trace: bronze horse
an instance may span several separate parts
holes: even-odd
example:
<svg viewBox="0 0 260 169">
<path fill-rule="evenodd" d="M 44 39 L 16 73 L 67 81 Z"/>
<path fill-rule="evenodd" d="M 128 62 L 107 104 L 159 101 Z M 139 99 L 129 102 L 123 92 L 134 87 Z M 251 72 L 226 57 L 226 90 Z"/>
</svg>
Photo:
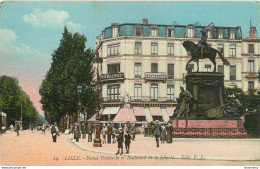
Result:
<svg viewBox="0 0 260 169">
<path fill-rule="evenodd" d="M 196 61 L 197 65 L 197 73 L 199 70 L 199 59 L 203 59 L 207 58 L 214 64 L 214 68 L 213 72 L 216 72 L 216 63 L 215 59 L 217 55 L 218 54 L 221 59 L 226 66 L 229 66 L 230 64 L 227 59 L 225 59 L 223 55 L 217 50 L 211 47 L 204 48 L 203 53 L 203 57 L 201 57 L 201 48 L 199 47 L 194 43 L 190 41 L 185 41 L 184 40 L 183 45 L 186 50 L 186 51 L 190 51 L 191 57 L 191 59 L 187 62 L 186 67 L 186 71 L 188 67 L 189 62 Z"/>
</svg>

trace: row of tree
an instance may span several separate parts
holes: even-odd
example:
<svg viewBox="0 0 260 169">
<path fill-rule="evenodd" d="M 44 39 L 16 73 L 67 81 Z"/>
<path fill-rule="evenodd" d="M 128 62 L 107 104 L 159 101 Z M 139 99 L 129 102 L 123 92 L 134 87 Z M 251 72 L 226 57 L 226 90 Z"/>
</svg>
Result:
<svg viewBox="0 0 260 169">
<path fill-rule="evenodd" d="M 81 105 L 82 111 L 87 111 L 89 115 L 93 114 L 94 110 L 96 106 L 97 98 L 97 93 L 92 89 L 93 79 L 93 75 L 94 71 L 92 66 L 93 60 L 93 54 L 90 48 L 85 51 L 85 44 L 87 40 L 85 36 L 78 33 L 72 33 L 68 31 L 65 26 L 63 34 L 59 47 L 53 52 L 52 57 L 52 61 L 51 66 L 46 75 L 41 85 L 39 92 L 42 97 L 40 102 L 45 113 L 45 117 L 50 123 L 63 121 L 67 114 L 75 120 L 77 119 L 78 103 L 80 99 Z M 80 95 L 77 91 L 78 84 L 82 86 L 82 92 Z"/>
<path fill-rule="evenodd" d="M 17 79 L 13 77 L 6 76 L 4 75 L 5 76 L 0 76 L 0 110 L 7 114 L 7 126 L 14 124 L 15 120 L 21 120 L 21 116 L 22 116 L 23 128 L 28 128 L 30 124 L 36 124 L 41 123 L 44 121 L 40 117 L 38 112 L 34 106 L 30 98 L 21 88 L 18 84 L 19 83 Z"/>
</svg>

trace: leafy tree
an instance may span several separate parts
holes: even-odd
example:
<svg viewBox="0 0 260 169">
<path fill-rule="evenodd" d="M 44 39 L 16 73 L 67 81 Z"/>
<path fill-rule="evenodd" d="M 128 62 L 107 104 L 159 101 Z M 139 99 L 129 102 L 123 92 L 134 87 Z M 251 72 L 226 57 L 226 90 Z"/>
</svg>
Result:
<svg viewBox="0 0 260 169">
<path fill-rule="evenodd" d="M 7 125 L 14 124 L 14 120 L 20 120 L 21 118 L 21 112 L 22 110 L 23 127 L 28 128 L 31 121 L 31 123 L 35 123 L 37 119 L 37 115 L 38 113 L 30 99 L 30 97 L 18 86 L 18 79 L 7 76 L 0 76 L 0 106 L 1 110 L 7 114 Z"/>
<path fill-rule="evenodd" d="M 95 107 L 96 95 L 91 88 L 85 89 L 85 86 L 90 86 L 93 82 L 93 71 L 92 64 L 93 58 L 92 51 L 89 49 L 85 50 L 86 37 L 77 33 L 73 34 L 69 32 L 65 26 L 61 41 L 59 46 L 52 55 L 52 64 L 45 77 L 40 88 L 39 92 L 42 97 L 40 103 L 41 101 L 43 109 L 45 112 L 45 116 L 51 123 L 55 121 L 60 121 L 66 114 L 71 115 L 75 115 L 77 111 L 78 107 L 78 100 L 81 99 L 82 107 L 86 107 L 91 113 Z M 84 88 L 83 92 L 80 96 L 77 92 L 77 85 L 81 84 Z"/>
</svg>

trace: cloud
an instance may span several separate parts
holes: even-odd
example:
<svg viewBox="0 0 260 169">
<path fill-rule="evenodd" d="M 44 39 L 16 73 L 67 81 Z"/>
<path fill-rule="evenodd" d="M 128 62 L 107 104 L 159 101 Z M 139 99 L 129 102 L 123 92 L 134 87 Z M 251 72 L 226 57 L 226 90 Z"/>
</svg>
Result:
<svg viewBox="0 0 260 169">
<path fill-rule="evenodd" d="M 53 10 L 52 9 L 45 11 L 44 12 L 39 9 L 36 8 L 33 13 L 27 14 L 22 17 L 23 21 L 36 27 L 50 28 L 52 29 L 63 28 L 66 24 L 71 31 L 79 32 L 80 31 L 86 27 L 84 26 L 79 23 L 74 23 L 68 20 L 70 17 L 69 13 L 67 11 L 63 11 Z"/>
</svg>

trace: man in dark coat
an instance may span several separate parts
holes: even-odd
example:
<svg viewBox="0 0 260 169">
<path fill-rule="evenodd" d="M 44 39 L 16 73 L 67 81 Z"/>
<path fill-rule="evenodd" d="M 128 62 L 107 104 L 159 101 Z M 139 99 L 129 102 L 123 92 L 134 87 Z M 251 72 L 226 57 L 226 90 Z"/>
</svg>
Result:
<svg viewBox="0 0 260 169">
<path fill-rule="evenodd" d="M 81 125 L 82 139 L 85 139 L 86 137 L 86 130 L 85 123 L 82 123 Z"/>
<path fill-rule="evenodd" d="M 156 120 L 155 123 L 154 129 L 154 133 L 156 140 L 157 147 L 159 147 L 159 136 L 160 138 L 161 127 L 158 120 Z"/>
<path fill-rule="evenodd" d="M 118 149 L 118 152 L 115 154 L 118 155 L 120 151 L 121 148 L 121 152 L 120 155 L 124 154 L 123 153 L 123 147 L 124 137 L 124 133 L 121 127 L 119 129 L 119 134 L 117 134 Z"/>
<path fill-rule="evenodd" d="M 136 130 L 135 123 L 134 123 L 132 127 L 132 140 L 135 141 Z"/>
<path fill-rule="evenodd" d="M 59 132 L 56 121 L 53 126 L 52 124 L 51 130 L 52 138 L 53 138 L 53 142 L 56 142 L 57 136 L 58 134 L 59 136 L 58 132 Z"/>
<path fill-rule="evenodd" d="M 79 123 L 76 123 L 74 130 L 74 137 L 76 140 L 76 142 L 79 142 L 80 134 L 80 128 Z"/>
<path fill-rule="evenodd" d="M 111 142 L 112 131 L 112 127 L 109 123 L 108 125 L 108 136 L 107 134 L 108 140 L 108 144 L 112 143 Z"/>
<path fill-rule="evenodd" d="M 89 122 L 87 126 L 88 138 L 88 142 L 92 142 L 92 127 L 90 123 Z"/>
<path fill-rule="evenodd" d="M 16 119 L 15 121 L 15 131 L 17 132 L 17 136 L 19 136 L 20 125 L 18 121 Z"/>
<path fill-rule="evenodd" d="M 129 154 L 130 145 L 131 141 L 131 136 L 128 130 L 125 135 L 125 142 L 126 154 Z"/>
</svg>

